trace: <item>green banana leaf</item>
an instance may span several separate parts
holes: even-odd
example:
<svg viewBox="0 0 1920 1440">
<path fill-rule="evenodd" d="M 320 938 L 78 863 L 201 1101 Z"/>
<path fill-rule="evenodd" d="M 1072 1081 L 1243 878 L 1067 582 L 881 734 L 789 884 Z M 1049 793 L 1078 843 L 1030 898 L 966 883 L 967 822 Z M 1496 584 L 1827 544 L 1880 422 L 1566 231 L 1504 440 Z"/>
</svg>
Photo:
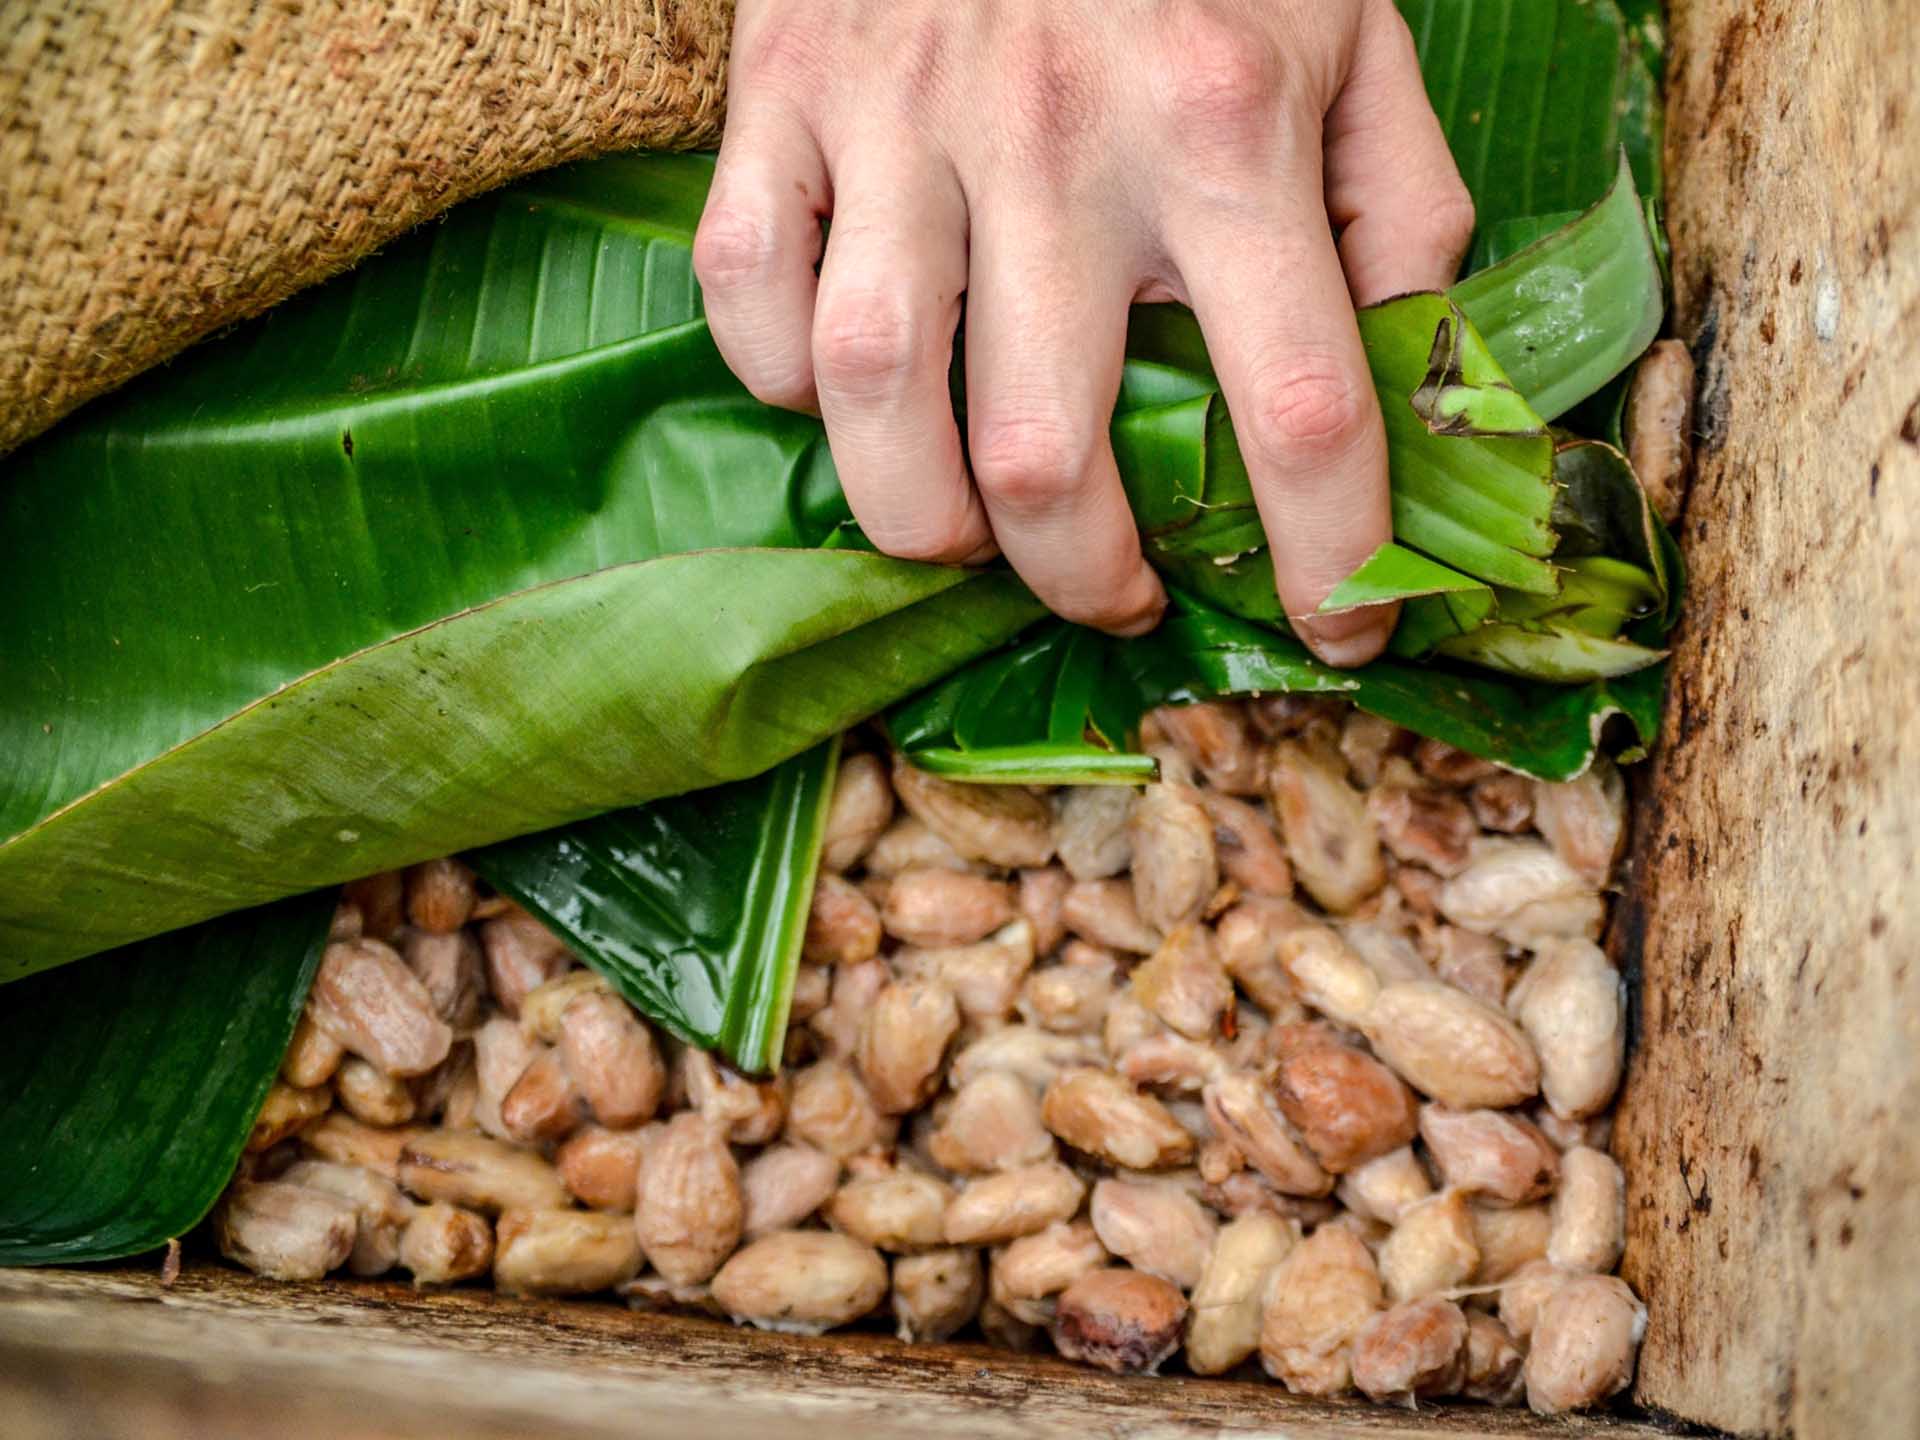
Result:
<svg viewBox="0 0 1920 1440">
<path fill-rule="evenodd" d="M 919 567 L 840 547 L 850 519 L 817 420 L 762 408 L 726 372 L 701 320 L 688 249 L 711 166 L 699 157 L 628 158 L 570 168 L 476 202 L 342 278 L 85 411 L 11 459 L 0 477 L 0 750 L 18 759 L 0 779 L 0 980 L 307 888 L 760 773 L 1001 645 L 1042 612 L 1012 577 Z M 1520 294 L 1551 272 L 1556 302 L 1586 318 L 1544 353 L 1589 378 L 1619 367 L 1647 302 L 1646 268 L 1611 264 L 1599 238 L 1645 222 L 1626 187 L 1575 224 L 1477 279 L 1463 325 L 1440 297 L 1418 297 L 1363 323 L 1390 338 L 1405 374 L 1424 381 L 1443 316 L 1453 354 L 1482 323 L 1493 362 L 1557 384 L 1528 343 Z M 1233 612 L 1278 619 L 1256 518 L 1192 319 L 1163 308 L 1138 323 L 1116 436 L 1150 410 L 1203 418 L 1152 454 L 1165 479 L 1237 477 L 1238 509 L 1208 494 L 1202 520 L 1153 534 L 1149 548 L 1174 579 Z M 1402 444 L 1416 451 L 1436 442 L 1431 423 L 1403 404 Z M 1446 445 L 1493 450 L 1545 440 L 1448 436 Z M 1135 486 L 1143 517 L 1170 508 Z M 1486 508 L 1465 483 L 1457 503 Z"/>
<path fill-rule="evenodd" d="M 1623 156 L 1616 161 L 1613 186 L 1582 216 L 1457 283 L 1448 293 L 1472 323 L 1511 382 L 1543 418 L 1553 421 L 1627 369 L 1657 337 L 1664 314 L 1666 284 L 1653 223 L 1637 192 Z"/>
<path fill-rule="evenodd" d="M 1004 651 L 984 659 L 890 712 L 886 722 L 890 738 L 917 767 L 978 783 L 1144 783 L 1158 776 L 1153 758 L 1125 750 L 1144 707 L 1117 658 L 1132 647 L 1091 629 L 1050 620 Z M 1175 614 L 1183 603 L 1175 591 Z"/>
<path fill-rule="evenodd" d="M 0 974 L 11 977 L 282 894 L 759 773 L 1016 634 L 1042 612 L 1009 575 L 924 567 L 851 551 L 707 550 L 616 566 L 515 594 L 346 657 L 269 696 L 0 846 Z"/>
<path fill-rule="evenodd" d="M 1655 63 L 1660 55 L 1657 5 L 1643 0 L 1506 0 L 1395 0 L 1414 37 L 1427 89 L 1483 228 L 1513 217 L 1577 210 L 1598 200 L 1612 179 L 1616 154 L 1624 147 L 1643 193 L 1661 194 L 1660 158 L 1663 115 Z"/>
<path fill-rule="evenodd" d="M 467 852 L 466 858 L 488 881 L 537 915 L 630 1001 L 686 1043 L 720 1051 L 747 1073 L 766 1073 L 778 1068 L 837 763 L 837 738 L 777 766 L 762 776 L 632 808 L 549 832 Z"/>
<path fill-rule="evenodd" d="M 475 202 L 348 275 L 100 403 L 9 460 L 0 477 L 0 750 L 16 760 L 0 774 L 0 980 L 298 890 L 759 773 L 1005 641 L 1044 612 L 1009 575 L 950 572 L 822 546 L 849 517 L 817 421 L 760 407 L 732 378 L 706 335 L 688 251 L 712 166 L 706 157 L 651 157 L 579 166 Z"/>
<path fill-rule="evenodd" d="M 1335 588 L 1321 607 L 1321 613 L 1336 613 L 1347 609 L 1424 597 L 1440 597 L 1478 607 L 1483 600 L 1490 602 L 1493 588 L 1390 540 L 1378 548 L 1366 561 Z"/>
<path fill-rule="evenodd" d="M 1392 467 L 1393 528 L 1396 539 L 1476 578 L 1522 590 L 1551 594 L 1556 584 L 1549 558 L 1556 542 L 1551 526 L 1553 448 L 1543 420 L 1516 390 L 1460 307 L 1440 296 L 1411 296 L 1360 313 L 1361 332 L 1372 365 L 1398 395 L 1412 398 L 1382 405 Z"/>
<path fill-rule="evenodd" d="M 1361 313 L 1361 327 L 1389 432 L 1396 536 L 1458 572 L 1542 594 L 1553 592 L 1550 463 L 1543 423 L 1624 372 L 1657 334 L 1664 309 L 1664 284 L 1646 212 L 1621 161 L 1612 186 L 1595 206 L 1441 296 L 1409 296 Z M 1114 448 L 1150 561 L 1174 582 L 1233 615 L 1283 625 L 1249 477 L 1193 318 L 1172 306 L 1137 310 L 1129 334 L 1128 358 L 1112 431 Z M 1457 609 L 1438 633 L 1454 633 L 1466 625 Z"/>
<path fill-rule="evenodd" d="M 1656 85 L 1664 80 L 1667 39 L 1664 0 L 1618 0 L 1619 7 L 1628 24 L 1629 43 L 1637 47 Z"/>
<path fill-rule="evenodd" d="M 1556 495 L 1554 523 L 1561 540 L 1557 554 L 1563 558 L 1612 557 L 1639 569 L 1652 586 L 1650 613 L 1658 614 L 1658 633 L 1663 634 L 1676 623 L 1684 573 L 1677 546 L 1639 482 L 1625 454 L 1604 442 L 1561 436 L 1556 447 L 1556 475 L 1560 487 Z"/>
<path fill-rule="evenodd" d="M 1467 263 L 1467 273 L 1472 274 L 1497 264 L 1578 218 L 1578 212 L 1560 211 L 1541 215 L 1512 216 L 1481 226 L 1477 229 Z"/>
<path fill-rule="evenodd" d="M 1552 782 L 1574 778 L 1590 765 L 1611 720 L 1622 717 L 1622 758 L 1636 758 L 1657 733 L 1662 692 L 1657 670 L 1576 686 L 1513 682 L 1464 671 L 1382 659 L 1350 672 L 1324 666 L 1296 641 L 1176 591 L 1168 617 L 1151 636 L 1121 642 L 1051 620 L 1004 652 L 984 658 L 888 713 L 889 737 L 916 764 L 951 778 L 986 783 L 1135 783 L 1152 776 L 1122 769 L 1127 744 L 1146 709 L 1222 696 L 1291 692 L 1335 695 L 1393 722 L 1480 755 L 1495 755 L 1515 771 Z M 1062 721 L 1061 694 L 1078 696 L 1080 729 Z M 966 718 L 991 711 L 991 728 Z"/>
<path fill-rule="evenodd" d="M 1361 332 L 1385 421 L 1390 452 L 1394 534 L 1459 571 L 1490 581 L 1549 594 L 1555 585 L 1551 566 L 1552 446 L 1544 422 L 1515 391 L 1459 307 L 1441 295 L 1409 295 L 1361 313 Z M 1175 582 L 1243 617 L 1284 625 L 1251 483 L 1221 398 L 1208 377 L 1155 361 L 1143 377 L 1130 374 L 1112 430 L 1115 452 L 1150 562 Z M 1176 322 L 1163 317 L 1159 342 Z"/>
<path fill-rule="evenodd" d="M 0 1266 L 93 1261 L 141 1253 L 191 1230 L 210 1209 L 231 1175 L 290 1041 L 323 948 L 334 906 L 331 895 L 307 895 L 140 943 L 8 988 L 5 1003 L 11 1039 L 0 1051 Z"/>
<path fill-rule="evenodd" d="M 1421 650 L 1412 650 L 1413 634 L 1405 624 L 1395 636 L 1395 653 L 1421 655 L 1432 652 L 1525 679 L 1571 682 L 1616 678 L 1664 659 L 1663 639 L 1677 619 L 1682 581 L 1677 546 L 1657 515 L 1625 456 L 1611 445 L 1562 435 L 1556 442 L 1554 524 L 1559 540 L 1554 557 L 1560 584 L 1552 596 L 1493 587 L 1485 612 L 1473 614 L 1471 623 L 1448 626 L 1428 608 L 1415 617 Z M 1449 605 L 1467 598 L 1448 594 Z"/>
</svg>

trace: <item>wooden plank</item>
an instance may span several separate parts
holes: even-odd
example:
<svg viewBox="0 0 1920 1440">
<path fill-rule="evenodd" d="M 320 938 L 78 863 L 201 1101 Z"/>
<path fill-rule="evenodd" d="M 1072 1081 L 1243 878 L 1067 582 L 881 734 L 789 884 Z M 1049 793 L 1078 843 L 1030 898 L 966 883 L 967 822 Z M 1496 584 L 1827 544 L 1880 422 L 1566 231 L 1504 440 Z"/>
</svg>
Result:
<svg viewBox="0 0 1920 1440">
<path fill-rule="evenodd" d="M 1682 0 L 1673 6 L 1668 152 L 1678 320 L 1701 360 L 1701 466 L 1683 529 L 1694 581 L 1648 801 L 1637 818 L 1634 882 L 1619 940 L 1640 976 L 1639 1033 L 1616 1143 L 1630 1179 L 1627 1276 L 1652 1304 L 1636 1393 L 1645 1403 L 1741 1432 L 1820 1438 L 1920 1434 L 1920 1069 L 1920 907 L 1914 882 L 1920 830 L 1920 254 L 1920 37 L 1910 0 Z"/>
<path fill-rule="evenodd" d="M 1298 1400 L 1266 1384 L 1170 1377 L 1117 1378 L 1045 1358 L 960 1346 L 910 1346 L 868 1334 L 804 1338 L 745 1332 L 716 1321 L 634 1314 L 611 1304 L 514 1300 L 478 1290 L 431 1294 L 388 1283 L 275 1284 L 207 1265 L 163 1289 L 153 1272 L 0 1271 L 0 1428 L 10 1440 L 88 1440 L 181 1435 L 207 1440 L 272 1433 L 277 1440 L 460 1435 L 465 1440 L 540 1433 L 547 1440 L 626 1440 L 636 1434 L 763 1440 L 772 1435 L 870 1440 L 1086 1440 L 1090 1434 L 1174 1439 L 1230 1432 L 1284 1435 L 1293 1440 L 1428 1440 L 1449 1436 L 1557 1436 L 1567 1440 L 1655 1440 L 1662 1430 L 1613 1417 L 1544 1423 L 1523 1412 L 1457 1406 L 1408 1411 Z"/>
</svg>

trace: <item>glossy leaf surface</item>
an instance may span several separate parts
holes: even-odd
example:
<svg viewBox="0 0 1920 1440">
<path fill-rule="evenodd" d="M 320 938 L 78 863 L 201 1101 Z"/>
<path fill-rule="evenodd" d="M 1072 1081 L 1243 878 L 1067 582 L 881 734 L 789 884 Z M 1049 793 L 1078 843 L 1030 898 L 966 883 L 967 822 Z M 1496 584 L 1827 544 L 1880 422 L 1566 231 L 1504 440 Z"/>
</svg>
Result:
<svg viewBox="0 0 1920 1440">
<path fill-rule="evenodd" d="M 838 741 L 829 741 L 777 766 L 765 775 L 635 807 L 550 832 L 467 852 L 466 858 L 493 885 L 535 913 L 631 1002 L 686 1043 L 721 1051 L 741 1069 L 762 1074 L 778 1067 L 836 767 Z"/>
<path fill-rule="evenodd" d="M 105 1260 L 141 1253 L 189 1231 L 207 1213 L 230 1177 L 286 1050 L 322 951 L 334 906 L 334 896 L 316 893 L 132 945 L 7 988 L 2 1002 L 11 1038 L 0 1050 L 0 1266 Z"/>
</svg>

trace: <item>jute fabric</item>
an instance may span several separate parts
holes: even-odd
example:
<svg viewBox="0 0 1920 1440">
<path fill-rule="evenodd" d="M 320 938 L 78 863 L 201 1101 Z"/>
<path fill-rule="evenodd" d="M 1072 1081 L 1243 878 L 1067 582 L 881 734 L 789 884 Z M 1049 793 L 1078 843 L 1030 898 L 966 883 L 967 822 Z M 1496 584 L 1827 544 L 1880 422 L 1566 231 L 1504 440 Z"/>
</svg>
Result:
<svg viewBox="0 0 1920 1440">
<path fill-rule="evenodd" d="M 462 199 L 561 161 L 624 147 L 691 148 L 714 143 L 721 127 L 732 0 L 0 0 L 0 453 L 17 445 L 77 406 L 204 337 L 354 263 L 397 235 Z"/>
</svg>

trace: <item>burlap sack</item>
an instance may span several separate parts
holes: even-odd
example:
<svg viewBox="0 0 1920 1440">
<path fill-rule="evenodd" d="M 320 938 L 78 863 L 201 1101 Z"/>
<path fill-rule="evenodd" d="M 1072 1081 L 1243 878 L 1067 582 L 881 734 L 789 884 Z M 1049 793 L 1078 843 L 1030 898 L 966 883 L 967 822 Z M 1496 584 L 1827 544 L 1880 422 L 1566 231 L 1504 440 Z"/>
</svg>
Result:
<svg viewBox="0 0 1920 1440">
<path fill-rule="evenodd" d="M 0 453 L 21 443 L 78 405 L 205 336 L 347 266 L 446 206 L 530 171 L 611 148 L 706 146 L 719 135 L 732 0 L 0 0 Z"/>
</svg>

